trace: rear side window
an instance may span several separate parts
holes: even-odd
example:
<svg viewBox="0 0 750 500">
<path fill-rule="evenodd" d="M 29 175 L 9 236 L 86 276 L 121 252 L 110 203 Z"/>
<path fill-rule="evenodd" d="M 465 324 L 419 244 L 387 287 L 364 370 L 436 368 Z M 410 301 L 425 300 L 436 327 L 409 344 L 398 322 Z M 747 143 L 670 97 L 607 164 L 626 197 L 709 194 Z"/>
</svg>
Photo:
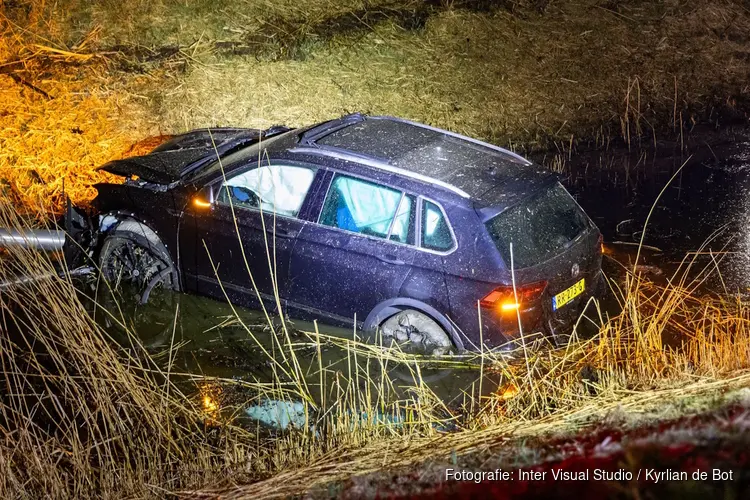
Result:
<svg viewBox="0 0 750 500">
<path fill-rule="evenodd" d="M 450 250 L 453 246 L 453 238 L 447 221 L 441 209 L 435 204 L 425 199 L 422 206 L 422 247 L 433 250 L 444 251 Z"/>
<path fill-rule="evenodd" d="M 560 253 L 570 246 L 590 225 L 589 219 L 575 201 L 560 183 L 551 187 L 513 207 L 508 209 L 486 222 L 487 229 L 507 265 L 510 266 L 510 243 L 513 243 L 513 263 L 515 268 L 525 268 L 539 264 Z"/>
<path fill-rule="evenodd" d="M 397 190 L 359 179 L 338 175 L 334 179 L 327 195 L 321 214 L 320 223 L 324 225 L 358 233 L 399 242 L 413 244 L 415 202 L 413 197 Z"/>
</svg>

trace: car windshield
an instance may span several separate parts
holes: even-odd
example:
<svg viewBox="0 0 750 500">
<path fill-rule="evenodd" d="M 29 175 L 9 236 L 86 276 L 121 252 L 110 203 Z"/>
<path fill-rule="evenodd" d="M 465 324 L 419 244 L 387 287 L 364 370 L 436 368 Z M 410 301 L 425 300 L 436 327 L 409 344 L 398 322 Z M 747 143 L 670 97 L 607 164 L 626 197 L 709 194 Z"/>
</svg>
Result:
<svg viewBox="0 0 750 500">
<path fill-rule="evenodd" d="M 512 242 L 513 252 L 513 264 L 515 268 L 525 268 L 539 264 L 560 253 L 571 245 L 590 225 L 589 219 L 575 201 L 559 182 L 555 185 L 508 209 L 486 222 L 487 229 L 507 265 L 511 264 L 510 246 Z"/>
<path fill-rule="evenodd" d="M 254 160 L 261 164 L 267 161 L 267 157 L 265 157 L 265 148 L 280 138 L 296 131 L 292 130 L 285 133 L 274 135 L 268 138 L 244 147 L 230 153 L 221 155 L 219 159 L 213 161 L 204 168 L 200 169 L 196 172 L 191 180 L 192 182 L 199 183 L 216 175 L 224 169 L 230 169 L 235 165 Z"/>
</svg>

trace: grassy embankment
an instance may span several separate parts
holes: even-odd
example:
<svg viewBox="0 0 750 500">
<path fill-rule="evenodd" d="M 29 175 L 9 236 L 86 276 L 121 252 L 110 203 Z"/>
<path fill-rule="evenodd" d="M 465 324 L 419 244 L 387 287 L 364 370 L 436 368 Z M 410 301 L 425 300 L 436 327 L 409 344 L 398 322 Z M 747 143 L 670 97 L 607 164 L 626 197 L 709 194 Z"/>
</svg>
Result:
<svg viewBox="0 0 750 500">
<path fill-rule="evenodd" d="M 318 0 L 300 6 L 290 1 L 193 2 L 171 1 L 46 2 L 17 0 L 3 3 L 0 80 L 2 94 L 0 176 L 13 194 L 29 205 L 41 198 L 59 202 L 63 178 L 78 202 L 91 198 L 92 190 L 80 187 L 102 176 L 91 171 L 106 160 L 127 154 L 133 144 L 146 137 L 212 125 L 269 126 L 275 124 L 302 125 L 356 111 L 403 116 L 514 147 L 567 149 L 581 140 L 607 144 L 611 138 L 634 142 L 677 136 L 699 122 L 723 123 L 728 117 L 745 117 L 748 92 L 750 14 L 741 2 L 505 2 L 492 10 L 480 1 L 441 2 Z"/>
<path fill-rule="evenodd" d="M 741 114 L 746 90 L 748 14 L 739 3 L 698 2 L 689 6 L 627 2 L 608 4 L 550 3 L 542 12 L 519 1 L 489 12 L 406 3 L 372 4 L 366 17 L 359 3 L 314 2 L 303 11 L 283 2 L 229 2 L 222 8 L 206 8 L 203 17 L 184 3 L 120 3 L 46 3 L 6 2 L 2 47 L 0 163 L 5 224 L 20 224 L 13 210 L 60 207 L 63 181 L 78 203 L 89 200 L 93 192 L 83 185 L 102 177 L 92 169 L 108 159 L 126 154 L 145 135 L 176 132 L 196 126 L 302 124 L 356 110 L 404 116 L 506 144 L 541 145 L 581 138 L 598 140 L 668 133 L 731 109 Z M 533 351 L 526 360 L 511 361 L 489 355 L 470 361 L 505 375 L 505 390 L 480 401 L 468 394 L 464 408 L 446 408 L 420 380 L 418 359 L 351 341 L 279 330 L 268 362 L 278 374 L 274 383 L 242 382 L 258 401 L 264 397 L 301 402 L 310 425 L 275 436 L 244 429 L 215 415 L 214 402 L 185 394 L 183 382 L 197 377 L 172 371 L 173 348 L 155 361 L 132 334 L 128 349 L 115 347 L 79 301 L 69 280 L 55 279 L 0 295 L 4 331 L 22 330 L 23 336 L 2 336 L 3 384 L 0 455 L 0 491 L 6 496 L 163 495 L 165 491 L 219 490 L 268 478 L 234 491 L 239 495 L 282 495 L 357 473 L 416 462 L 430 456 L 460 455 L 499 439 L 518 444 L 527 436 L 575 430 L 610 413 L 660 408 L 657 401 L 668 398 L 689 406 L 696 397 L 747 385 L 748 307 L 739 299 L 698 297 L 693 279 L 662 288 L 632 276 L 619 293 L 624 313 L 605 323 L 597 337 L 556 350 Z M 318 386 L 336 381 L 325 402 L 313 396 L 312 382 L 300 372 L 299 353 L 317 356 L 330 343 L 347 349 L 347 370 L 317 367 Z M 410 397 L 395 399 L 390 380 L 372 375 L 367 366 L 402 363 L 414 370 L 414 387 Z M 20 270 L 35 273 L 49 269 L 50 263 L 37 255 L 16 251 L 0 260 L 0 279 Z M 662 335 L 677 332 L 686 340 L 682 350 L 663 345 Z M 387 425 L 375 416 L 384 413 L 403 415 L 402 425 Z M 435 423 L 449 423 L 459 430 L 444 437 Z M 457 362 L 448 358 L 437 363 L 448 367 Z"/>
</svg>

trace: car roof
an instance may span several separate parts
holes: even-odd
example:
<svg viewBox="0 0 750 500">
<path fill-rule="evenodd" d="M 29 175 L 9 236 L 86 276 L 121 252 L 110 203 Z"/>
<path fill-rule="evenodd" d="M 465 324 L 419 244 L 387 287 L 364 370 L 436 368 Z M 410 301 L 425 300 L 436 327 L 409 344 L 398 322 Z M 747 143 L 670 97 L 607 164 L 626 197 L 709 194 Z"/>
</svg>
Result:
<svg viewBox="0 0 750 500">
<path fill-rule="evenodd" d="M 422 124 L 394 117 L 353 114 L 314 126 L 302 132 L 294 152 L 323 155 L 352 161 L 420 180 L 443 188 L 487 206 L 507 206 L 519 197 L 524 197 L 537 189 L 541 183 L 546 183 L 552 174 L 511 151 L 468 137 Z"/>
</svg>

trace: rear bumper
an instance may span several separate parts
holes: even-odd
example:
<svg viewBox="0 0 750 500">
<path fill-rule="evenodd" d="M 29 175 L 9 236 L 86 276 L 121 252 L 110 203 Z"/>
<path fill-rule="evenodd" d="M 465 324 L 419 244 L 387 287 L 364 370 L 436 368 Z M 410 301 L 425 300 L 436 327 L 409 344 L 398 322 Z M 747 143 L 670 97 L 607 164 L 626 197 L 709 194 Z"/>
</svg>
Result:
<svg viewBox="0 0 750 500">
<path fill-rule="evenodd" d="M 521 327 L 520 329 L 517 314 L 501 315 L 484 310 L 482 316 L 482 327 L 484 344 L 490 348 L 505 348 L 512 349 L 518 346 L 522 332 L 526 341 L 541 337 L 549 338 L 559 345 L 565 344 L 569 339 L 577 322 L 588 305 L 592 303 L 591 299 L 602 295 L 604 282 L 602 273 L 599 269 L 593 276 L 585 278 L 593 284 L 570 303 L 555 311 L 552 308 L 552 298 L 546 294 L 536 306 L 520 313 Z"/>
</svg>

